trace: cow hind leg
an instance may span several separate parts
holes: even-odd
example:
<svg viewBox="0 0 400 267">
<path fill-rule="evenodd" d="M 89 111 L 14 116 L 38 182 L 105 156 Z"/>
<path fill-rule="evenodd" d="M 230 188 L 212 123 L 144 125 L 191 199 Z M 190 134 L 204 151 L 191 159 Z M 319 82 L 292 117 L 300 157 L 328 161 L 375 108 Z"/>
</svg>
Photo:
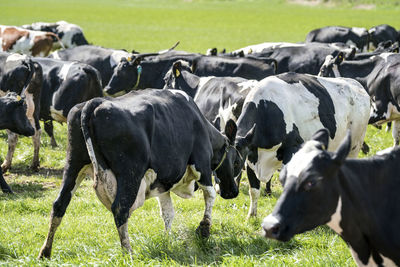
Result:
<svg viewBox="0 0 400 267">
<path fill-rule="evenodd" d="M 170 191 L 158 196 L 158 201 L 161 215 L 164 221 L 165 229 L 168 233 L 170 231 L 173 219 L 175 214 L 174 213 L 174 209 L 172 201 L 170 195 Z"/>
<path fill-rule="evenodd" d="M 394 146 L 395 146 L 399 145 L 400 137 L 400 121 L 398 120 L 394 121 L 393 120 L 392 131 L 392 136 L 394 140 Z"/>
<path fill-rule="evenodd" d="M 130 244 L 128 230 L 128 220 L 130 216 L 131 212 L 143 205 L 145 198 L 146 184 L 143 178 L 145 171 L 138 172 L 133 170 L 129 170 L 125 168 L 122 172 L 116 171 L 115 172 L 116 177 L 118 177 L 117 191 L 115 199 L 111 207 L 111 209 L 118 232 L 120 238 L 121 246 L 124 249 L 129 253 L 131 253 L 132 249 Z"/>
<path fill-rule="evenodd" d="M 39 258 L 50 258 L 51 254 L 52 246 L 56 230 L 60 224 L 74 192 L 75 192 L 80 183 L 83 179 L 85 175 L 85 166 L 83 166 L 81 162 L 78 163 L 80 167 L 75 167 L 67 162 L 66 168 L 64 171 L 64 175 L 63 184 L 59 195 L 56 200 L 53 204 L 53 206 L 50 218 L 49 231 L 45 241 L 39 253 Z"/>
<path fill-rule="evenodd" d="M 7 153 L 6 158 L 1 166 L 3 172 L 4 172 L 11 168 L 12 160 L 17 144 L 18 140 L 18 135 L 8 130 L 7 129 L 8 139 L 8 149 Z"/>
<path fill-rule="evenodd" d="M 13 194 L 13 192 L 10 187 L 5 180 L 2 173 L 1 168 L 0 171 L 0 186 L 3 192 L 4 193 L 8 193 Z"/>
<path fill-rule="evenodd" d="M 247 174 L 250 186 L 249 189 L 250 202 L 250 206 L 248 214 L 247 219 L 257 216 L 257 207 L 258 201 L 260 194 L 260 182 L 257 178 L 253 170 L 248 166 L 247 165 L 246 171 L 247 169 Z"/>
<path fill-rule="evenodd" d="M 32 136 L 33 143 L 34 149 L 34 153 L 32 163 L 30 167 L 32 170 L 37 171 L 40 165 L 39 159 L 40 141 L 41 133 L 41 129 L 37 130 L 36 129 L 34 136 Z"/>
<path fill-rule="evenodd" d="M 52 120 L 48 120 L 44 122 L 44 128 L 46 132 L 49 136 L 51 139 L 51 146 L 54 148 L 58 146 L 57 142 L 56 141 L 54 135 L 53 124 Z"/>
</svg>

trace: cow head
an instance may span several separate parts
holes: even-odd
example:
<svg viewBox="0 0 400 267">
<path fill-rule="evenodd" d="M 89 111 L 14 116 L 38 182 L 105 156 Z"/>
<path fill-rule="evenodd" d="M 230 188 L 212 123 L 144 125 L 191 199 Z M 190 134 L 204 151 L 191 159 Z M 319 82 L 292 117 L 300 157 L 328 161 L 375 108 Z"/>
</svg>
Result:
<svg viewBox="0 0 400 267">
<path fill-rule="evenodd" d="M 344 60 L 345 56 L 343 52 L 339 52 L 337 56 L 335 57 L 331 55 L 328 55 L 325 60 L 324 64 L 322 65 L 319 73 L 318 76 L 327 77 L 339 77 L 341 76 L 339 72 L 338 67 Z"/>
<path fill-rule="evenodd" d="M 5 92 L 9 91 L 10 92 L 14 92 L 20 95 L 30 82 L 33 75 L 35 71 L 35 66 L 31 59 L 25 56 L 22 56 L 18 54 L 11 54 L 7 59 L 5 66 L 4 65 L 5 72 L 1 81 L 0 86 L 1 90 Z"/>
<path fill-rule="evenodd" d="M 326 151 L 329 139 L 329 133 L 327 129 L 322 129 L 315 133 L 311 140 L 305 143 L 303 147 L 296 153 L 288 164 L 284 166 L 280 174 L 281 180 L 284 186 L 283 192 L 274 208 L 273 212 L 264 219 L 262 224 L 263 232 L 266 237 L 276 239 L 282 241 L 288 241 L 295 235 L 312 229 L 320 225 L 325 224 L 330 222 L 339 205 L 340 198 L 339 191 L 338 171 L 345 160 L 351 148 L 351 137 L 349 133 L 336 152 L 332 153 Z"/>
<path fill-rule="evenodd" d="M 234 147 L 234 143 L 237 127 L 233 120 L 229 120 L 226 125 L 224 132 L 226 138 L 224 146 L 216 153 L 214 155 L 212 162 L 212 167 L 216 175 L 216 180 L 218 184 L 221 197 L 228 199 L 234 198 L 238 196 L 239 191 L 234 179 L 237 176 L 241 173 L 241 166 L 243 166 L 243 159 L 239 151 Z"/>
<path fill-rule="evenodd" d="M 181 60 L 176 60 L 173 64 L 170 70 L 166 74 L 164 78 L 165 84 L 164 89 L 178 89 L 186 92 L 189 96 L 194 97 L 200 81 L 199 77 L 193 74 L 190 66 L 188 61 Z"/>
<path fill-rule="evenodd" d="M 136 88 L 139 83 L 142 70 L 141 64 L 141 57 L 133 58 L 135 59 L 127 58 L 123 57 L 115 68 L 112 76 L 108 84 L 104 89 L 105 94 L 110 95 L 114 95 L 128 92 L 132 89 Z"/>
<path fill-rule="evenodd" d="M 27 110 L 27 107 L 24 99 L 23 99 L 15 93 L 10 93 L 5 96 L 0 98 L 0 129 L 8 129 L 13 132 L 27 136 L 30 136 L 34 134 L 34 129 L 31 124 L 26 114 Z"/>
</svg>

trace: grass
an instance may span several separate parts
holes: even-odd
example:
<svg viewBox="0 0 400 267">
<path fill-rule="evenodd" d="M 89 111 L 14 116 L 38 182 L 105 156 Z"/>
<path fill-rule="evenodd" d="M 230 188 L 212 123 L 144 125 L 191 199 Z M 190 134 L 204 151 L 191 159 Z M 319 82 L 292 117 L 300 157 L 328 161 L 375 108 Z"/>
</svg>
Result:
<svg viewBox="0 0 400 267">
<path fill-rule="evenodd" d="M 129 222 L 129 232 L 133 250 L 132 256 L 122 253 L 111 213 L 100 203 L 91 187 L 91 180 L 85 180 L 73 198 L 55 238 L 52 260 L 39 262 L 36 258 L 47 233 L 51 205 L 58 193 L 60 187 L 66 147 L 66 125 L 55 126 L 57 140 L 60 146 L 52 150 L 48 136 L 43 134 L 40 158 L 41 166 L 39 173 L 33 173 L 28 169 L 32 156 L 31 139 L 21 138 L 16 153 L 12 170 L 6 173 L 6 178 L 15 192 L 15 196 L 0 194 L 0 264 L 11 266 L 18 265 L 135 265 L 171 265 L 278 266 L 355 266 L 345 243 L 335 234 L 324 226 L 296 237 L 288 243 L 280 243 L 259 237 L 260 224 L 263 217 L 270 213 L 281 191 L 278 179 L 274 179 L 273 196 L 260 198 L 257 218 L 245 220 L 249 206 L 248 187 L 246 179 L 242 183 L 239 198 L 229 201 L 217 198 L 214 209 L 211 239 L 205 241 L 197 238 L 194 233 L 204 211 L 204 200 L 198 191 L 193 199 L 184 200 L 174 196 L 176 215 L 170 234 L 165 234 L 156 199 L 147 200 L 143 207 L 134 212 Z M 0 2 L 0 16 L 3 24 L 18 25 L 39 21 L 56 21 L 61 19 L 81 25 L 90 42 L 107 47 L 131 49 L 147 52 L 168 48 L 177 41 L 181 41 L 180 49 L 189 51 L 202 52 L 211 47 L 225 48 L 231 50 L 251 44 L 268 41 L 303 41 L 307 32 L 314 28 L 329 25 L 339 25 L 367 27 L 387 23 L 399 28 L 398 9 L 394 2 L 391 7 L 381 6 L 373 10 L 362 10 L 336 6 L 307 7 L 287 4 L 280 0 L 264 1 L 169 1 L 88 0 L 84 1 L 71 0 L 61 1 L 40 0 L 34 1 L 14 0 Z M 371 154 L 392 145 L 392 140 L 389 134 L 369 126 L 366 139 L 371 148 Z M 7 149 L 5 132 L 0 132 L 0 155 L 5 156 Z"/>
</svg>

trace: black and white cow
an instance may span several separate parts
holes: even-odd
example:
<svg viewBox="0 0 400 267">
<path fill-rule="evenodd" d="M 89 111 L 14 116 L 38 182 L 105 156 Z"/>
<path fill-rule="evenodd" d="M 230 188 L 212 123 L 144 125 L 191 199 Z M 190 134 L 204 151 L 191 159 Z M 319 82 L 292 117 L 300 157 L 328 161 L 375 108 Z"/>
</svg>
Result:
<svg viewBox="0 0 400 267">
<path fill-rule="evenodd" d="M 213 124 L 218 129 L 224 129 L 227 121 L 231 119 L 236 122 L 241 112 L 245 98 L 250 89 L 259 82 L 255 80 L 249 80 L 238 77 L 217 77 L 213 76 L 201 77 L 193 74 L 189 62 L 181 60 L 177 60 L 172 66 L 164 78 L 165 82 L 165 89 L 169 88 L 182 90 L 194 99 L 200 110 L 207 120 Z"/>
<path fill-rule="evenodd" d="M 53 132 L 53 126 L 52 121 L 67 122 L 67 116 L 72 107 L 79 103 L 84 102 L 93 98 L 103 96 L 99 72 L 94 68 L 89 65 L 83 63 L 71 61 L 64 61 L 48 58 L 37 58 L 36 60 L 41 66 L 43 70 L 43 85 L 41 97 L 41 104 L 40 117 L 44 122 L 44 128 L 51 138 L 51 143 L 53 147 L 57 146 Z"/>
<path fill-rule="evenodd" d="M 14 133 L 23 135 L 30 136 L 34 135 L 35 131 L 27 115 L 28 111 L 27 104 L 20 96 L 14 93 L 10 93 L 5 96 L 0 98 L 0 129 L 8 129 Z M 11 189 L 5 180 L 2 171 L 0 167 L 0 186 L 1 190 L 5 193 L 12 193 Z"/>
<path fill-rule="evenodd" d="M 85 168 L 94 168 L 94 188 L 100 200 L 113 214 L 123 248 L 131 252 L 128 231 L 128 219 L 132 212 L 143 205 L 145 199 L 157 196 L 166 230 L 170 229 L 174 214 L 170 191 L 185 199 L 193 195 L 196 182 L 203 191 L 205 202 L 205 213 L 198 229 L 201 236 L 208 237 L 211 224 L 211 213 L 216 194 L 212 184 L 211 171 L 215 171 L 220 181 L 220 191 L 223 198 L 233 198 L 237 196 L 238 190 L 233 177 L 240 172 L 240 158 L 233 146 L 236 125 L 231 121 L 226 127 L 224 136 L 205 119 L 192 99 L 184 92 L 177 90 L 163 90 L 147 89 L 133 92 L 114 99 L 97 98 L 75 107 L 68 116 L 68 138 L 69 142 L 61 192 L 53 205 L 49 233 L 38 257 L 50 257 L 52 244 L 55 232 L 60 223 L 73 194 L 82 180 Z"/>
<path fill-rule="evenodd" d="M 392 41 L 393 43 L 397 41 L 400 41 L 399 38 L 398 31 L 397 33 L 396 29 L 391 26 L 386 24 L 382 24 L 371 28 L 368 30 L 370 37 L 370 42 L 373 46 L 374 47 L 378 47 L 378 44 L 382 42 L 388 41 Z"/>
<path fill-rule="evenodd" d="M 35 130 L 35 133 L 32 138 L 34 148 L 34 152 L 31 167 L 35 171 L 39 165 L 39 159 L 40 139 L 41 129 L 39 121 L 40 106 L 40 102 L 43 79 L 41 66 L 26 55 L 12 54 L 5 52 L 0 52 L 0 89 L 4 92 L 14 92 L 26 99 L 27 109 L 27 115 L 31 123 Z M 5 171 L 10 167 L 13 154 L 15 150 L 18 138 L 17 133 L 13 133 L 11 130 L 7 130 L 8 136 L 8 152 L 6 158 L 1 167 Z"/>
<path fill-rule="evenodd" d="M 178 60 L 185 60 L 192 64 L 193 73 L 200 76 L 213 76 L 222 77 L 226 76 L 241 77 L 248 79 L 261 79 L 275 73 L 275 62 L 267 62 L 263 59 L 231 58 L 209 56 L 205 56 L 198 54 L 186 54 L 166 53 L 159 55 L 149 54 L 155 56 L 144 59 L 142 55 L 133 56 L 131 61 L 123 59 L 114 70 L 114 73 L 109 83 L 105 88 L 106 93 L 112 95 L 128 92 L 133 89 L 156 88 L 163 88 L 165 82 L 163 79 L 173 63 Z"/>
<path fill-rule="evenodd" d="M 237 122 L 238 129 L 235 143 L 238 150 L 246 161 L 248 178 L 250 183 L 249 194 L 251 198 L 251 204 L 248 216 L 255 216 L 257 211 L 257 202 L 260 192 L 260 181 L 268 182 L 276 171 L 289 162 L 292 156 L 301 146 L 305 141 L 309 140 L 314 132 L 321 128 L 325 127 L 330 130 L 331 148 L 335 149 L 346 134 L 347 129 L 351 129 L 353 133 L 353 144 L 350 156 L 356 157 L 362 145 L 368 122 L 370 109 L 370 98 L 362 86 L 356 80 L 343 78 L 339 79 L 325 78 L 304 74 L 286 73 L 264 79 L 249 92 L 245 100 L 242 112 Z"/>
<path fill-rule="evenodd" d="M 349 28 L 351 27 L 333 26 L 325 26 L 327 27 L 320 28 L 313 30 L 307 34 L 306 39 L 306 43 L 314 42 L 329 43 L 333 43 L 338 42 L 345 43 L 349 45 L 353 45 L 357 47 L 360 51 L 365 50 L 363 51 L 368 51 L 369 39 L 369 32 L 364 28 L 355 27 Z"/>
<path fill-rule="evenodd" d="M 335 58 L 328 56 L 325 63 L 322 67 L 319 75 L 327 77 L 345 77 L 354 78 L 362 84 L 371 97 L 373 102 L 369 123 L 379 125 L 385 122 L 394 121 L 392 134 L 394 139 L 394 144 L 398 145 L 400 141 L 400 72 L 399 63 L 400 65 L 400 55 L 396 53 L 384 53 L 364 60 L 356 61 L 343 61 L 343 56 L 339 55 Z"/>
<path fill-rule="evenodd" d="M 38 22 L 21 26 L 23 28 L 30 30 L 40 31 L 51 32 L 57 35 L 61 41 L 65 48 L 69 48 L 83 45 L 87 45 L 88 43 L 83 33 L 82 28 L 75 24 L 72 24 L 65 21 L 57 21 L 59 22 L 52 23 Z M 61 46 L 56 46 L 60 43 L 53 43 L 53 49 L 61 48 Z"/>
<path fill-rule="evenodd" d="M 287 241 L 295 235 L 312 229 L 320 225 L 326 224 L 342 237 L 350 247 L 352 255 L 358 266 L 400 266 L 400 232 L 398 227 L 400 223 L 400 198 L 398 192 L 400 188 L 400 180 L 398 174 L 400 170 L 400 148 L 396 147 L 389 152 L 366 159 L 346 159 L 352 148 L 351 138 L 349 134 L 335 152 L 327 152 L 329 137 L 328 130 L 324 129 L 319 131 L 294 155 L 292 159 L 282 170 L 280 175 L 284 183 L 284 189 L 272 213 L 263 220 L 262 226 L 265 236 L 283 241 Z"/>
<path fill-rule="evenodd" d="M 326 56 L 331 55 L 335 56 L 342 52 L 344 52 L 348 57 L 352 57 L 356 53 L 354 49 L 338 44 L 333 45 L 329 44 L 313 43 L 309 43 L 305 44 L 298 44 L 291 46 L 284 46 L 272 49 L 268 49 L 264 50 L 260 53 L 254 53 L 249 56 L 256 57 L 267 57 L 276 60 L 277 64 L 277 68 L 276 73 L 281 74 L 279 73 L 291 72 L 304 73 L 317 75 L 321 67 L 325 60 Z"/>
<path fill-rule="evenodd" d="M 61 50 L 56 51 L 49 55 L 50 58 L 58 59 L 66 61 L 77 61 L 88 64 L 95 68 L 100 72 L 102 81 L 102 86 L 107 85 L 113 73 L 114 69 L 121 60 L 123 58 L 129 58 L 131 54 L 126 51 L 89 45 L 83 45 L 72 48 Z"/>
</svg>

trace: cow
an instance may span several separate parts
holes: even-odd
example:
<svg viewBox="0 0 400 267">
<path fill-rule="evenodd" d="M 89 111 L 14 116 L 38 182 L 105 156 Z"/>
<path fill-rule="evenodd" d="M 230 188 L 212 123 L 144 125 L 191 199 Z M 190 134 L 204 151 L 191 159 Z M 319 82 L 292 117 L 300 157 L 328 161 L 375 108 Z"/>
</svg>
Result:
<svg viewBox="0 0 400 267">
<path fill-rule="evenodd" d="M 382 24 L 371 28 L 368 30 L 370 37 L 370 42 L 373 47 L 378 47 L 378 44 L 382 42 L 388 41 L 392 41 L 393 43 L 397 41 L 400 41 L 398 33 L 395 28 L 391 26 L 386 24 Z"/>
<path fill-rule="evenodd" d="M 87 45 L 88 43 L 83 33 L 82 28 L 75 24 L 72 24 L 65 21 L 57 21 L 59 22 L 52 23 L 38 22 L 20 26 L 25 29 L 38 31 L 51 32 L 55 34 L 59 37 L 61 43 L 63 44 L 64 48 L 70 48 L 83 45 Z M 61 46 L 58 42 L 53 44 L 53 49 L 61 48 Z"/>
<path fill-rule="evenodd" d="M 313 30 L 307 34 L 306 39 L 306 43 L 314 42 L 329 43 L 341 42 L 349 45 L 353 45 L 357 47 L 361 51 L 368 51 L 369 47 L 369 32 L 364 28 L 355 27 L 349 28 L 351 27 L 333 26 L 325 26 L 327 27 L 320 28 Z"/>
<path fill-rule="evenodd" d="M 35 61 L 40 65 L 43 72 L 43 82 L 41 90 L 39 118 L 44 121 L 44 129 L 51 139 L 51 146 L 56 148 L 57 144 L 54 136 L 53 129 L 53 120 L 63 123 L 67 121 L 67 116 L 71 108 L 75 105 L 93 98 L 103 96 L 99 74 L 96 69 L 86 64 L 77 62 L 69 62 L 46 58 L 35 58 Z M 7 157 L 2 166 L 3 171 L 11 167 L 13 155 L 17 141 L 9 142 L 9 150 Z"/>
<path fill-rule="evenodd" d="M 361 60 L 371 58 L 372 56 L 376 56 L 383 53 L 399 53 L 399 42 L 386 41 L 378 44 L 377 48 L 374 51 L 370 52 L 357 53 L 353 55 L 355 56 L 350 57 L 346 57 L 346 60 Z"/>
<path fill-rule="evenodd" d="M 171 68 L 164 77 L 165 83 L 164 89 L 178 89 L 183 91 L 194 99 L 200 110 L 207 120 L 213 124 L 218 129 L 224 129 L 227 121 L 231 119 L 236 122 L 241 112 L 245 97 L 250 89 L 259 82 L 255 80 L 249 80 L 238 77 L 216 77 L 214 76 L 200 77 L 192 73 L 192 70 L 189 62 L 181 60 L 174 62 Z"/>
<path fill-rule="evenodd" d="M 90 65 L 98 70 L 101 76 L 102 86 L 107 85 L 113 73 L 114 68 L 118 65 L 122 58 L 129 58 L 131 54 L 124 50 L 120 50 L 108 48 L 104 48 L 99 46 L 87 45 L 83 45 L 63 50 L 59 50 L 54 52 L 49 55 L 50 58 L 58 59 L 66 61 L 78 61 Z"/>
<path fill-rule="evenodd" d="M 260 181 L 268 182 L 276 171 L 289 162 L 292 156 L 305 141 L 309 140 L 314 132 L 323 127 L 330 129 L 331 148 L 335 149 L 344 137 L 348 128 L 353 131 L 353 145 L 350 157 L 356 157 L 362 145 L 368 122 L 370 109 L 370 98 L 360 83 L 352 79 L 342 78 L 325 78 L 304 74 L 287 73 L 268 77 L 258 83 L 248 94 L 245 100 L 241 114 L 237 122 L 237 133 L 235 141 L 235 146 L 246 161 L 246 167 L 250 186 L 249 191 L 251 203 L 248 217 L 257 215 L 257 202 L 260 192 Z"/>
<path fill-rule="evenodd" d="M 170 191 L 184 198 L 192 197 L 196 183 L 202 188 L 206 206 L 204 216 L 198 229 L 200 236 L 208 238 L 211 224 L 211 213 L 216 193 L 212 184 L 212 170 L 216 173 L 220 181 L 220 195 L 227 199 L 237 197 L 238 190 L 233 177 L 240 172 L 240 156 L 233 146 L 236 125 L 232 120 L 228 123 L 223 135 L 205 119 L 192 99 L 184 91 L 147 89 L 132 92 L 120 97 L 112 99 L 97 98 L 74 107 L 68 117 L 68 147 L 61 191 L 53 205 L 48 235 L 38 257 L 50 257 L 54 234 L 59 225 L 73 194 L 84 176 L 84 169 L 93 168 L 94 174 L 94 188 L 100 200 L 113 214 L 120 238 L 122 248 L 131 253 L 127 221 L 131 213 L 142 205 L 147 198 L 158 197 L 161 214 L 164 220 L 166 231 L 170 229 L 174 214 Z"/>
<path fill-rule="evenodd" d="M 35 130 L 35 133 L 32 138 L 34 149 L 34 153 L 30 169 L 37 170 L 39 163 L 39 154 L 41 129 L 39 121 L 40 105 L 41 93 L 43 81 L 43 75 L 41 66 L 26 55 L 22 55 L 14 53 L 0 52 L 0 90 L 3 92 L 14 92 L 26 99 L 27 111 L 27 115 L 31 123 Z M 7 130 L 8 136 L 8 150 L 6 158 L 2 165 L 3 171 L 7 170 L 10 166 L 13 154 L 15 150 L 18 139 L 18 135 L 10 130 Z"/>
<path fill-rule="evenodd" d="M 200 76 L 215 76 L 222 77 L 226 76 L 241 77 L 248 79 L 259 79 L 274 74 L 275 66 L 274 62 L 257 59 L 235 58 L 225 58 L 210 56 L 205 56 L 198 54 L 190 54 L 186 53 L 182 54 L 170 53 L 169 52 L 160 55 L 156 54 L 144 54 L 132 55 L 131 60 L 127 59 L 122 59 L 118 66 L 114 69 L 114 73 L 109 83 L 104 89 L 106 94 L 113 95 L 125 93 L 133 89 L 156 88 L 163 88 L 165 83 L 163 79 L 173 63 L 178 60 L 185 60 L 192 64 L 193 73 Z"/>
<path fill-rule="evenodd" d="M 293 157 L 291 161 L 281 170 L 280 177 L 284 184 L 283 191 L 271 214 L 264 218 L 262 225 L 264 236 L 282 241 L 287 241 L 295 235 L 312 229 L 320 225 L 326 224 L 343 238 L 350 248 L 352 255 L 358 266 L 400 266 L 400 246 L 398 225 L 400 224 L 400 211 L 398 190 L 400 186 L 399 172 L 400 148 L 397 147 L 371 158 L 361 159 L 345 159 L 350 153 L 353 143 L 349 133 L 335 152 L 328 152 L 329 130 L 323 129 L 317 132 Z"/>
<path fill-rule="evenodd" d="M 356 61 L 351 61 L 343 60 L 343 55 L 340 54 L 335 57 L 328 56 L 320 71 L 320 76 L 331 77 L 346 77 L 353 78 L 360 82 L 371 97 L 373 103 L 369 123 L 380 125 L 383 123 L 393 121 L 393 127 L 392 134 L 394 141 L 394 145 L 398 145 L 400 141 L 400 108 L 399 104 L 400 88 L 400 69 L 398 68 L 400 61 L 400 55 L 396 53 L 383 53 L 367 59 Z"/>
<path fill-rule="evenodd" d="M 28 117 L 28 110 L 26 101 L 18 95 L 14 93 L 10 93 L 5 96 L 0 97 L 0 129 L 7 129 L 15 133 L 27 136 L 31 136 L 34 135 L 35 131 Z M 0 167 L 0 187 L 3 193 L 13 193 L 12 189 L 8 185 L 3 176 L 2 171 Z"/>
<path fill-rule="evenodd" d="M 0 25 L 0 36 L 1 44 L 0 51 L 16 52 L 28 55 L 37 56 L 47 56 L 51 50 L 54 42 L 60 42 L 58 36 L 51 32 L 46 32 L 30 30 L 14 26 Z"/>
<path fill-rule="evenodd" d="M 268 49 L 264 50 L 260 53 L 254 53 L 248 56 L 255 57 L 267 57 L 276 60 L 277 64 L 277 68 L 276 73 L 281 74 L 281 73 L 290 72 L 305 73 L 314 75 L 318 74 L 321 67 L 325 60 L 326 56 L 331 55 L 335 56 L 342 52 L 346 53 L 346 57 L 350 57 L 354 56 L 355 50 L 339 44 L 331 45 L 332 44 L 310 43 L 305 44 L 300 44 L 293 46 L 285 46 L 272 49 Z"/>
</svg>

